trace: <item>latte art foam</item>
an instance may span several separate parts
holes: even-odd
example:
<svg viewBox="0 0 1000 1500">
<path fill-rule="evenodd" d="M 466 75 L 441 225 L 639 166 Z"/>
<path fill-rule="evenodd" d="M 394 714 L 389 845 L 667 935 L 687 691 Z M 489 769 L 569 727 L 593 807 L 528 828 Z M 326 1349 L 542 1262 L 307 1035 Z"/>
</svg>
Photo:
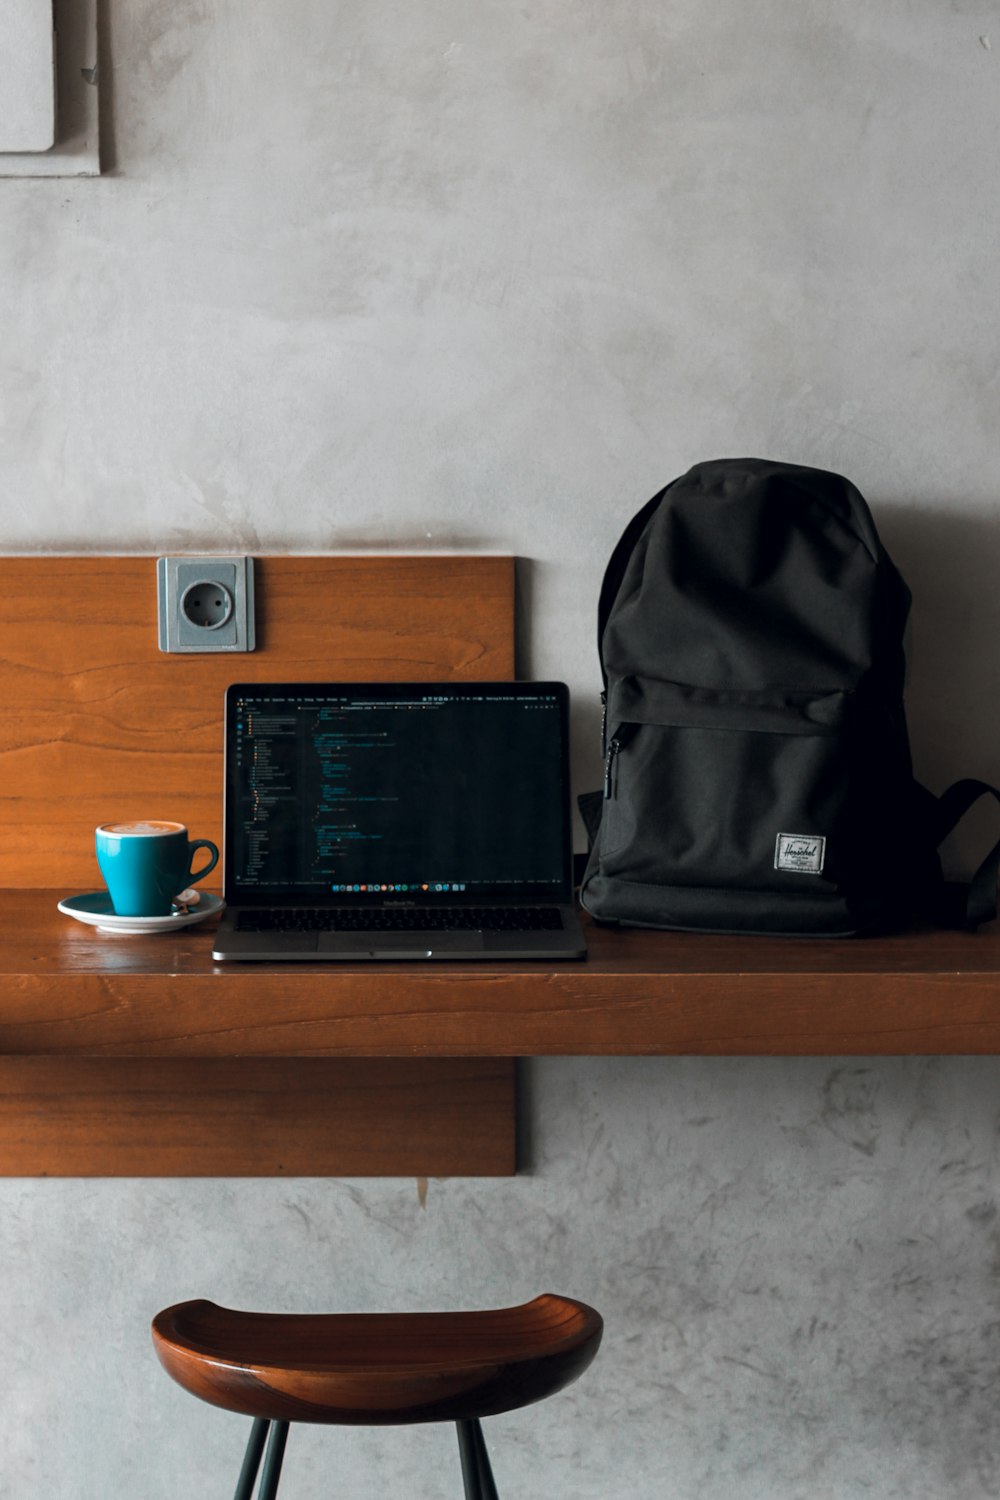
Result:
<svg viewBox="0 0 1000 1500">
<path fill-rule="evenodd" d="M 172 822 L 152 820 L 138 820 L 136 821 L 103 825 L 99 831 L 116 836 L 149 836 L 173 834 L 184 831 L 184 825 Z"/>
</svg>

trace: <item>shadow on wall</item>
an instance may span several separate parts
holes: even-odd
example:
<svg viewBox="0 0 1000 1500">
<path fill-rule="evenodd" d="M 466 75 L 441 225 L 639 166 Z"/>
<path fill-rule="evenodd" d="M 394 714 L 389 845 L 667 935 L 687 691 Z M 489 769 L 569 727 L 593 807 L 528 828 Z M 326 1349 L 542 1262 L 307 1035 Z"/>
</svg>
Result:
<svg viewBox="0 0 1000 1500">
<path fill-rule="evenodd" d="M 908 665 L 906 702 L 915 773 L 936 794 L 959 777 L 972 776 L 1000 786 L 1000 526 L 992 519 L 920 504 L 878 509 L 876 519 L 882 539 L 913 595 L 907 651 Z M 1000 812 L 982 801 L 945 847 L 945 862 L 952 873 L 967 874 L 1000 834 Z"/>
</svg>

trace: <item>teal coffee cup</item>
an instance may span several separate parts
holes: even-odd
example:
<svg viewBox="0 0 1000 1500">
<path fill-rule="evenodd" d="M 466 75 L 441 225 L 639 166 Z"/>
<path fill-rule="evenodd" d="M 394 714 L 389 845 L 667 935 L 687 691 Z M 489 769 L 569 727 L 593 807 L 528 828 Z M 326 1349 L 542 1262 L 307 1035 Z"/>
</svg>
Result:
<svg viewBox="0 0 1000 1500">
<path fill-rule="evenodd" d="M 218 847 L 207 839 L 189 841 L 186 827 L 179 823 L 155 820 L 102 824 L 96 831 L 96 854 L 115 912 L 118 916 L 163 916 L 171 913 L 175 898 L 194 882 L 200 880 L 216 866 L 219 856 Z M 196 851 L 202 848 L 210 852 L 209 861 L 195 873 L 191 870 Z"/>
</svg>

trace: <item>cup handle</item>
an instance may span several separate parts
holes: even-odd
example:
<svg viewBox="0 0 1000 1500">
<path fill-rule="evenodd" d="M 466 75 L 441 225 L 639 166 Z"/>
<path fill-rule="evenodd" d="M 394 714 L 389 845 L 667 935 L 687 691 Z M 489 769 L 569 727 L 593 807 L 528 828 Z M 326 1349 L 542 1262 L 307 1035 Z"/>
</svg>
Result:
<svg viewBox="0 0 1000 1500">
<path fill-rule="evenodd" d="M 219 852 L 217 847 L 211 840 L 200 839 L 189 842 L 189 871 L 187 877 L 188 885 L 200 880 L 214 869 L 219 860 Z M 196 852 L 200 848 L 204 848 L 210 851 L 211 855 L 210 861 L 195 873 L 190 867 L 193 863 Z"/>
</svg>

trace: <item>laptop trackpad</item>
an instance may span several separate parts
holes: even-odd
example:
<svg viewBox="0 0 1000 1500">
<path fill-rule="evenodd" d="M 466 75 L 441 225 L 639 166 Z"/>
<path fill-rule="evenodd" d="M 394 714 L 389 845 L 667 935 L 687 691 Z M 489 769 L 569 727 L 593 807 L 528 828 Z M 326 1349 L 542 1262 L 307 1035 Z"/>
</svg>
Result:
<svg viewBox="0 0 1000 1500">
<path fill-rule="evenodd" d="M 475 930 L 458 931 L 398 932 L 353 933 L 349 932 L 332 932 L 319 934 L 317 954 L 365 953 L 373 958 L 431 958 L 438 954 L 481 951 L 483 944 L 482 933 Z"/>
</svg>

